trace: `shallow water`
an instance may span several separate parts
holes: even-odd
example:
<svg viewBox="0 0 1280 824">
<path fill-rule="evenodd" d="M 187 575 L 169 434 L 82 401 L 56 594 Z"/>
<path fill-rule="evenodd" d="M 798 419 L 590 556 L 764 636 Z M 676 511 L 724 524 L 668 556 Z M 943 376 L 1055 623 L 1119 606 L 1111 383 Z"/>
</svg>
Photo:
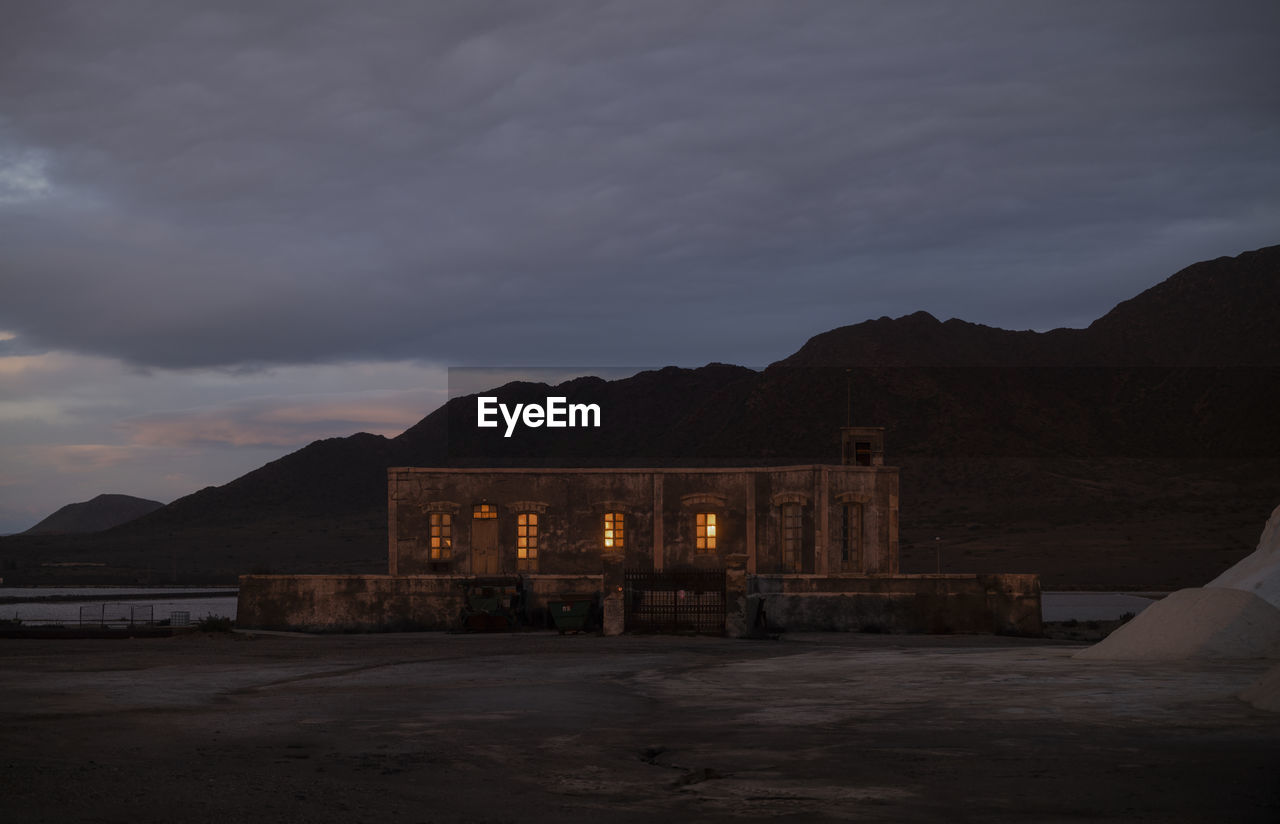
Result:
<svg viewBox="0 0 1280 824">
<path fill-rule="evenodd" d="M 173 612 L 187 612 L 192 622 L 213 614 L 232 618 L 236 615 L 237 597 L 235 588 L 191 588 L 93 587 L 1 587 L 0 594 L 2 598 L 29 597 L 33 600 L 0 604 L 0 619 L 17 619 L 27 622 L 101 623 L 104 618 L 111 621 L 128 620 L 132 614 L 134 622 L 149 620 L 158 621 L 170 619 Z M 51 599 L 58 596 L 84 596 L 72 601 Z M 184 593 L 202 593 L 195 597 L 173 597 Z"/>
<path fill-rule="evenodd" d="M 1073 620 L 1116 620 L 1126 613 L 1137 614 L 1155 602 L 1151 598 L 1115 592 L 1042 592 L 1042 620 L 1056 622 Z"/>
<path fill-rule="evenodd" d="M 21 598 L 35 600 L 52 597 L 83 596 L 92 597 L 97 596 L 112 597 L 136 595 L 182 593 L 217 593 L 234 594 L 237 590 L 235 586 L 211 587 L 156 586 L 146 587 L 103 586 L 61 587 L 6 587 L 0 586 L 0 599 Z"/>
</svg>

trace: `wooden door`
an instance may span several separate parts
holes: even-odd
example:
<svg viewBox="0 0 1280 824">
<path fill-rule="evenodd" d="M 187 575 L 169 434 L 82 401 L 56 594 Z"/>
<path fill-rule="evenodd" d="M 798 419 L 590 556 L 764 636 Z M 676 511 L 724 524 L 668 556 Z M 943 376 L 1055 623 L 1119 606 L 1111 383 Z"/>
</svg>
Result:
<svg viewBox="0 0 1280 824">
<path fill-rule="evenodd" d="M 476 519 L 472 521 L 471 549 L 472 557 L 472 575 L 499 575 L 498 526 L 498 519 L 492 519 Z"/>
</svg>

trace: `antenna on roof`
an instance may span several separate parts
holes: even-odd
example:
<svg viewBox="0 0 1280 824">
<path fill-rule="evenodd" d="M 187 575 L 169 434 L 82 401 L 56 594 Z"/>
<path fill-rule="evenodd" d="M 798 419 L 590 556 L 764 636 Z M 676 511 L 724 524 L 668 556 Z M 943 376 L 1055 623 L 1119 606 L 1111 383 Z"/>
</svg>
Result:
<svg viewBox="0 0 1280 824">
<path fill-rule="evenodd" d="M 847 415 L 846 426 L 852 426 L 852 392 L 851 369 L 846 369 L 847 399 Z"/>
</svg>

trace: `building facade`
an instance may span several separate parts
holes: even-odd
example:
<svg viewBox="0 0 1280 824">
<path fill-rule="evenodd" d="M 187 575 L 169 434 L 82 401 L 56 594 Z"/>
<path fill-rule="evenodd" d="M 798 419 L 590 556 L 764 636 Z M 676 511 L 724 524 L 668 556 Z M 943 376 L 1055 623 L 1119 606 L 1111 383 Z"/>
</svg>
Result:
<svg viewBox="0 0 1280 824">
<path fill-rule="evenodd" d="M 884 429 L 848 426 L 842 430 L 842 463 L 718 468 L 389 468 L 388 473 L 388 569 L 386 575 L 242 575 L 237 620 L 245 627 L 340 631 L 459 628 L 490 595 L 517 596 L 521 626 L 546 626 L 574 603 L 590 602 L 605 635 L 631 631 L 692 631 L 747 635 L 766 629 L 902 632 L 1004 632 L 1035 635 L 1040 632 L 1040 585 L 1036 575 L 903 575 L 899 569 L 899 470 L 884 464 Z"/>
<path fill-rule="evenodd" d="M 747 574 L 892 574 L 898 571 L 898 470 L 882 466 L 809 465 L 720 469 L 513 469 L 395 468 L 389 469 L 389 575 L 529 576 L 600 573 L 604 556 L 621 553 L 625 569 L 653 571 L 723 568 L 729 555 L 744 555 Z"/>
</svg>

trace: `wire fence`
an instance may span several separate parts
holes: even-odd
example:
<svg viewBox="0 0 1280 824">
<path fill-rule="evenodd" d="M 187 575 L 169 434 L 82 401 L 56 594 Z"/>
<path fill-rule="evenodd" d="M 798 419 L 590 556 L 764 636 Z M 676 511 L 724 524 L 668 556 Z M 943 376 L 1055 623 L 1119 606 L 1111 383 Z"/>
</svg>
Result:
<svg viewBox="0 0 1280 824">
<path fill-rule="evenodd" d="M 200 622 L 191 620 L 191 612 L 187 610 L 174 610 L 169 612 L 167 618 L 156 619 L 154 605 L 102 603 L 80 605 L 77 617 L 23 617 L 16 613 L 11 618 L 0 613 L 0 631 L 12 631 L 23 627 L 36 628 L 100 630 L 128 630 L 146 628 L 186 628 L 195 626 Z"/>
<path fill-rule="evenodd" d="M 107 628 L 122 628 L 155 624 L 154 609 L 152 604 L 104 603 L 81 606 L 79 612 L 79 625 L 83 627 L 88 626 L 95 626 Z"/>
<path fill-rule="evenodd" d="M 0 630 L 23 626 L 53 626 L 95 628 L 106 626 L 126 627 L 171 626 L 175 627 L 192 626 L 205 615 L 235 617 L 237 602 L 236 595 L 211 594 L 194 597 L 183 597 L 173 593 L 163 593 L 154 600 L 130 597 L 118 598 L 87 598 L 78 603 L 57 596 L 28 601 L 17 601 L 0 605 Z"/>
<path fill-rule="evenodd" d="M 169 621 L 156 622 L 154 605 L 106 603 L 80 605 L 78 619 L 70 620 L 66 618 L 40 618 L 20 617 L 16 612 L 12 620 L 2 619 L 7 623 L 30 626 L 76 626 L 84 628 L 130 628 L 168 623 L 172 623 L 176 613 L 171 613 Z M 186 625 L 189 620 L 189 613 L 182 613 L 184 623 L 172 625 Z"/>
</svg>

